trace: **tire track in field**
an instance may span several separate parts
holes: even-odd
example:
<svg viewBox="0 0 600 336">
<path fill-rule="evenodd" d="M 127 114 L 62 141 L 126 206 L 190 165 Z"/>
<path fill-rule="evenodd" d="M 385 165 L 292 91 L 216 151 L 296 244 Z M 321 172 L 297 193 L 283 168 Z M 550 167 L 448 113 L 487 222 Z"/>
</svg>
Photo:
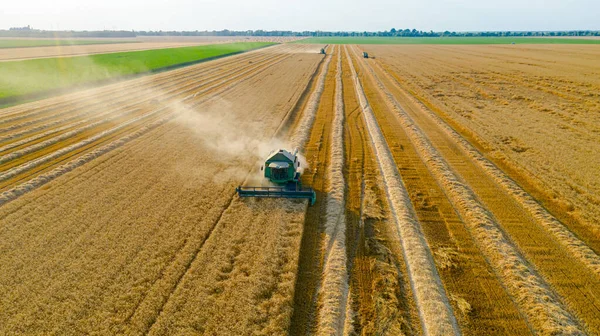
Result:
<svg viewBox="0 0 600 336">
<path fill-rule="evenodd" d="M 406 262 L 411 285 L 419 312 L 424 333 L 428 335 L 439 335 L 460 334 L 458 326 L 436 268 L 430 251 L 415 215 L 415 211 L 401 179 L 390 152 L 372 111 L 369 105 L 353 64 L 350 54 L 347 54 L 351 71 L 355 79 L 355 88 L 356 94 L 363 110 L 363 114 L 381 172 L 383 176 L 386 192 L 390 206 L 397 228 Z"/>
<path fill-rule="evenodd" d="M 516 300 L 529 322 L 537 332 L 547 332 L 551 330 L 565 335 L 583 333 L 578 320 L 564 307 L 559 297 L 521 254 L 518 249 L 505 234 L 491 213 L 483 206 L 481 202 L 471 189 L 461 181 L 441 155 L 433 146 L 422 130 L 417 127 L 412 119 L 402 108 L 396 99 L 385 87 L 377 75 L 367 63 L 363 62 L 370 75 L 395 109 L 406 132 L 422 159 L 438 182 L 445 190 L 454 206 L 470 229 L 486 257 L 491 263 L 511 294 Z"/>
<path fill-rule="evenodd" d="M 303 228 L 294 288 L 293 302 L 294 308 L 288 333 L 298 335 L 303 335 L 309 332 L 317 332 L 318 327 L 319 297 L 325 255 L 327 253 L 326 238 L 322 237 L 323 232 L 322 219 L 326 210 L 326 184 L 323 170 L 327 169 L 329 157 L 328 152 L 330 148 L 328 144 L 331 139 L 329 132 L 330 119 L 334 109 L 334 95 L 332 83 L 332 79 L 335 75 L 335 71 L 331 64 L 335 47 L 331 46 L 316 82 L 310 98 L 303 108 L 301 118 L 296 120 L 296 130 L 292 137 L 299 140 L 294 141 L 309 162 L 310 167 L 302 176 L 303 183 L 308 184 L 315 190 L 317 197 L 316 203 L 312 207 L 307 208 Z"/>
<path fill-rule="evenodd" d="M 327 188 L 324 230 L 325 235 L 324 240 L 325 251 L 323 276 L 319 291 L 320 308 L 318 314 L 318 320 L 317 335 L 344 335 L 349 334 L 350 330 L 346 330 L 346 326 L 348 294 L 348 278 L 346 246 L 345 187 L 345 182 L 343 174 L 344 158 L 344 110 L 341 78 L 342 74 L 341 61 L 341 47 L 337 47 L 337 62 L 335 76 L 335 91 L 334 116 L 331 127 L 329 155 L 329 163 L 326 174 Z"/>
</svg>

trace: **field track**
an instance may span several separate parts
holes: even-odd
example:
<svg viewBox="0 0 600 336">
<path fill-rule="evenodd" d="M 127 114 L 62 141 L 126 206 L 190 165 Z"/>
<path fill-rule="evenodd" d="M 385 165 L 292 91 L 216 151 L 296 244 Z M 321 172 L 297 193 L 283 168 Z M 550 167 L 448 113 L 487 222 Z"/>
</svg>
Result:
<svg viewBox="0 0 600 336">
<path fill-rule="evenodd" d="M 505 114 L 531 97 L 525 113 L 517 109 L 514 118 L 529 123 L 538 136 L 557 119 L 562 131 L 577 134 L 556 145 L 593 144 L 597 131 L 596 116 L 585 117 L 581 105 L 595 112 L 595 80 L 573 72 L 598 71 L 592 61 L 598 52 L 595 46 L 528 46 L 519 51 L 503 46 L 327 46 L 327 55 L 318 55 L 319 45 L 288 44 L 271 47 L 150 76 L 0 110 L 0 332 L 33 334 L 58 333 L 159 335 L 172 334 L 411 335 L 600 334 L 600 230 L 592 219 L 597 212 L 595 173 L 556 164 L 544 174 L 536 163 L 556 155 L 541 150 L 549 140 L 524 138 L 517 123 L 508 131 L 490 113 Z M 298 148 L 307 164 L 301 180 L 318 194 L 314 207 L 304 200 L 240 199 L 235 194 L 235 186 L 261 184 L 260 161 L 272 148 Z M 539 186 L 570 178 L 572 189 L 555 186 L 553 200 Z M 529 68 L 550 66 L 547 78 Z M 439 62 L 441 52 L 453 55 L 452 61 Z M 550 75 L 568 79 L 555 86 Z M 583 165 L 577 148 L 573 165 Z M 377 58 L 362 59 L 363 48 Z M 471 61 L 476 72 L 465 74 Z M 580 61 L 567 55 L 573 49 Z M 540 175 L 529 180 L 526 171 Z M 489 66 L 479 68 L 478 58 Z"/>
</svg>

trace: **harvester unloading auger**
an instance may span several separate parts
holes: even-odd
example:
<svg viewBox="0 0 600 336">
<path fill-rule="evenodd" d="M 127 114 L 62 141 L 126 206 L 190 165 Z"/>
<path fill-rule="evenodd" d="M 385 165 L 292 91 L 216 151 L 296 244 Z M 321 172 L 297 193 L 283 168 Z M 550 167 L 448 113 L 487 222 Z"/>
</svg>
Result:
<svg viewBox="0 0 600 336">
<path fill-rule="evenodd" d="M 240 197 L 277 198 L 286 198 L 309 199 L 312 206 L 316 200 L 316 192 L 311 188 L 302 188 L 300 178 L 301 172 L 300 164 L 297 154 L 298 150 L 292 153 L 284 149 L 282 149 L 270 153 L 261 169 L 264 171 L 264 177 L 276 186 L 261 187 L 248 186 L 240 186 L 235 189 Z"/>
</svg>

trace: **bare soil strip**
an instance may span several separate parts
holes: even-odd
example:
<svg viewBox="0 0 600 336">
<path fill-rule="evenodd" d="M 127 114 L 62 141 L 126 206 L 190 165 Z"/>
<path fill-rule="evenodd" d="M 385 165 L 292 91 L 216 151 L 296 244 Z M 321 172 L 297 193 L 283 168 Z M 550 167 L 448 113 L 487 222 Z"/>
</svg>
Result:
<svg viewBox="0 0 600 336">
<path fill-rule="evenodd" d="M 426 334 L 439 335 L 458 334 L 459 332 L 457 324 L 444 289 L 439 278 L 431 253 L 424 238 L 409 197 L 395 165 L 389 149 L 378 126 L 353 66 L 351 62 L 350 68 L 353 75 L 356 79 L 356 92 L 362 107 L 364 116 L 386 186 L 386 190 L 392 211 L 395 218 L 402 244 L 416 301 L 420 311 L 423 328 Z"/>
</svg>

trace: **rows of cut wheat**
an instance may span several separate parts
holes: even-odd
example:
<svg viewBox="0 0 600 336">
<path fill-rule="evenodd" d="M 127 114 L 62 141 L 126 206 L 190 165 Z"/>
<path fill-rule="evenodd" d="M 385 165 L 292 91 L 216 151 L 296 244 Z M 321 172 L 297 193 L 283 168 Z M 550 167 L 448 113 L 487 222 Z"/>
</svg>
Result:
<svg viewBox="0 0 600 336">
<path fill-rule="evenodd" d="M 350 294 L 353 316 L 347 315 L 347 322 L 351 317 L 356 333 L 373 334 L 390 333 L 400 335 L 412 335 L 420 332 L 419 312 L 416 308 L 402 252 L 393 217 L 390 213 L 383 182 L 363 117 L 361 108 L 356 96 L 354 86 L 355 77 L 351 73 L 347 57 L 342 56 L 344 106 L 345 118 L 345 152 L 347 181 L 346 204 L 346 212 L 348 244 L 347 248 L 350 259 Z"/>
<path fill-rule="evenodd" d="M 445 191 L 431 174 L 405 131 L 387 97 L 367 74 L 366 68 L 363 72 L 363 87 L 376 118 L 392 154 L 414 207 L 425 237 L 433 255 L 434 260 L 460 326 L 462 332 L 466 334 L 487 334 L 496 332 L 501 333 L 520 334 L 529 330 L 518 308 L 500 280 L 496 278 L 491 267 L 447 196 Z"/>
<path fill-rule="evenodd" d="M 409 137 L 429 169 L 446 191 L 455 207 L 471 230 L 473 235 L 478 241 L 485 255 L 497 269 L 497 273 L 503 277 L 506 286 L 521 306 L 532 326 L 541 332 L 551 331 L 566 334 L 581 332 L 575 318 L 565 308 L 558 297 L 521 255 L 519 251 L 504 234 L 495 219 L 470 189 L 461 180 L 448 165 L 445 160 L 433 146 L 425 135 L 414 123 L 410 116 L 406 114 L 400 105 L 387 90 L 374 72 L 369 68 L 380 89 L 385 92 Z"/>
<path fill-rule="evenodd" d="M 402 246 L 417 305 L 420 311 L 423 328 L 426 333 L 437 334 L 453 334 L 458 333 L 457 324 L 444 289 L 440 280 L 428 246 L 424 238 L 418 221 L 415 216 L 413 207 L 380 129 L 369 105 L 351 60 L 349 59 L 351 72 L 356 79 L 355 84 L 356 93 L 362 109 L 367 127 L 381 171 L 390 205 L 398 229 L 398 233 L 401 237 Z"/>
<path fill-rule="evenodd" d="M 330 147 L 329 152 L 330 158 L 326 173 L 327 182 L 326 213 L 324 224 L 324 265 L 323 278 L 319 295 L 320 304 L 317 335 L 347 334 L 350 330 L 344 330 L 346 325 L 346 319 L 351 320 L 347 315 L 348 287 L 348 276 L 346 252 L 346 236 L 345 197 L 345 182 L 343 174 L 344 154 L 343 136 L 344 128 L 344 110 L 341 81 L 341 62 L 340 47 L 338 47 L 335 54 L 336 64 L 335 75 L 334 112 L 329 143 Z"/>
<path fill-rule="evenodd" d="M 411 51 L 410 55 L 400 52 L 404 62 L 389 62 L 390 69 L 401 76 L 401 80 L 431 109 L 442 116 L 461 132 L 471 137 L 504 169 L 510 170 L 513 177 L 523 184 L 551 209 L 560 214 L 560 219 L 598 251 L 598 227 L 595 220 L 600 212 L 598 195 L 600 176 L 590 163 L 598 160 L 598 133 L 594 131 L 600 122 L 597 117 L 600 106 L 597 93 L 600 85 L 597 77 L 585 75 L 599 71 L 598 63 L 594 61 L 600 53 L 600 48 L 560 47 L 539 46 L 534 48 L 517 48 L 510 50 L 503 48 L 445 48 L 436 54 L 431 48 L 422 47 Z"/>
<path fill-rule="evenodd" d="M 431 118 L 442 129 L 451 137 L 472 160 L 480 165 L 503 189 L 517 200 L 537 221 L 541 225 L 554 234 L 557 240 L 567 249 L 595 272 L 600 275 L 600 258 L 594 250 L 578 237 L 571 232 L 568 228 L 546 209 L 539 204 L 535 199 L 505 173 L 487 159 L 470 143 L 446 123 L 438 116 L 415 99 L 411 98 L 413 102 L 420 107 L 424 114 Z M 391 81 L 391 83 L 395 83 L 389 74 L 385 73 Z"/>
</svg>

